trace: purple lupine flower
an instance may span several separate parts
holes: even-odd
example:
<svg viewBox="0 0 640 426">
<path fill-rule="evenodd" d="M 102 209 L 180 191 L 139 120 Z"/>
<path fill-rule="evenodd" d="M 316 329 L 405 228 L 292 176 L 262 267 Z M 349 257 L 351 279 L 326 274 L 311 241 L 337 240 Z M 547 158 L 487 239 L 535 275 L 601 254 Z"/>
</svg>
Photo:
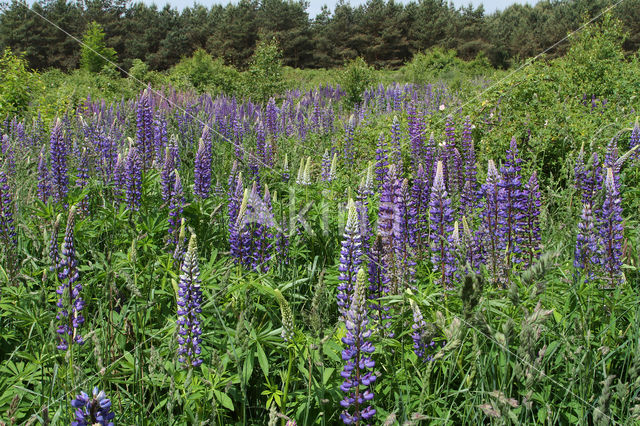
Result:
<svg viewBox="0 0 640 426">
<path fill-rule="evenodd" d="M 275 241 L 276 251 L 278 255 L 280 264 L 289 264 L 289 235 L 287 222 L 284 216 L 284 214 L 282 207 L 280 210 L 280 217 L 274 221 L 276 222 L 275 226 L 276 230 Z M 277 193 L 274 191 L 271 201 L 272 205 L 277 203 Z"/>
<path fill-rule="evenodd" d="M 233 142 L 236 159 L 241 161 L 244 159 L 243 138 L 243 133 L 241 125 L 236 116 L 234 116 L 232 121 L 233 135 Z"/>
<path fill-rule="evenodd" d="M 445 130 L 446 138 L 442 146 L 442 149 L 440 153 L 440 158 L 443 162 L 443 170 L 446 188 L 450 194 L 457 193 L 460 188 L 457 186 L 458 180 L 456 172 L 457 170 L 454 163 L 455 159 L 454 151 L 456 147 L 456 142 L 455 129 L 452 115 L 448 115 L 445 126 Z"/>
<path fill-rule="evenodd" d="M 409 299 L 411 308 L 413 313 L 412 337 L 413 341 L 413 349 L 418 358 L 424 361 L 430 361 L 434 358 L 431 354 L 427 355 L 427 351 L 435 346 L 435 342 L 429 337 L 426 323 L 419 307 L 413 299 Z"/>
<path fill-rule="evenodd" d="M 460 241 L 460 246 L 462 257 L 462 269 L 469 273 L 473 272 L 478 273 L 480 272 L 480 267 L 482 263 L 483 249 L 480 238 L 479 233 L 472 231 L 467 221 L 466 217 L 462 216 L 463 232 Z"/>
<path fill-rule="evenodd" d="M 142 185 L 142 161 L 138 152 L 137 148 L 132 146 L 129 150 L 124 166 L 126 183 L 125 196 L 127 207 L 130 211 L 138 211 L 141 205 Z"/>
<path fill-rule="evenodd" d="M 391 127 L 391 145 L 393 160 L 396 167 L 396 171 L 398 176 L 402 176 L 403 172 L 401 142 L 400 123 L 397 116 L 394 116 L 393 121 Z"/>
<path fill-rule="evenodd" d="M 266 129 L 273 139 L 277 137 L 278 130 L 277 119 L 278 113 L 278 109 L 275 103 L 275 99 L 273 97 L 269 99 L 267 104 L 265 113 L 266 121 Z"/>
<path fill-rule="evenodd" d="M 602 262 L 606 276 L 605 277 L 611 287 L 621 283 L 623 279 L 621 268 L 622 264 L 622 247 L 623 233 L 621 197 L 615 182 L 615 170 L 611 168 L 607 168 L 607 175 L 605 181 L 605 195 L 603 204 L 598 215 L 598 223 L 599 233 L 603 246 L 603 257 Z"/>
<path fill-rule="evenodd" d="M 241 173 L 239 173 L 236 182 L 236 186 L 229 199 L 228 206 L 229 228 L 230 255 L 238 262 L 241 258 L 241 243 L 238 224 L 238 217 L 241 209 L 241 205 L 244 201 L 244 197 L 243 195 L 245 192 Z"/>
<path fill-rule="evenodd" d="M 389 164 L 388 160 L 386 144 L 384 134 L 381 132 L 379 136 L 377 145 L 376 150 L 376 164 L 375 168 L 376 178 L 378 186 L 382 186 L 385 180 L 387 172 L 387 168 Z"/>
<path fill-rule="evenodd" d="M 483 258 L 484 263 L 489 265 L 491 276 L 495 281 L 498 277 L 498 268 L 500 264 L 499 243 L 498 231 L 499 201 L 498 195 L 499 191 L 498 182 L 500 178 L 493 160 L 489 160 L 486 181 L 481 188 L 482 198 L 482 207 L 480 215 L 481 219 L 481 223 L 478 235 L 484 249 Z"/>
<path fill-rule="evenodd" d="M 238 176 L 239 176 L 238 164 L 237 160 L 234 160 L 234 162 L 230 171 L 227 182 L 227 186 L 228 192 L 227 194 L 228 198 L 231 198 L 236 188 Z"/>
<path fill-rule="evenodd" d="M 89 181 L 89 160 L 86 148 L 84 148 L 82 153 L 79 164 L 77 169 L 75 185 L 79 188 L 84 189 L 87 185 Z M 84 215 L 89 214 L 89 193 L 80 201 L 79 208 L 79 212 Z"/>
<path fill-rule="evenodd" d="M 51 131 L 50 146 L 51 176 L 51 181 L 50 179 L 52 194 L 55 202 L 60 203 L 64 201 L 68 192 L 68 181 L 67 156 L 66 145 L 62 130 L 62 122 L 58 118 Z"/>
<path fill-rule="evenodd" d="M 327 180 L 328 182 L 330 168 L 331 166 L 331 158 L 327 149 L 325 151 L 322 158 L 321 169 L 321 180 L 326 182 Z"/>
<path fill-rule="evenodd" d="M 338 307 L 341 317 L 345 317 L 351 303 L 353 295 L 353 289 L 355 284 L 357 272 L 362 261 L 361 237 L 359 228 L 358 213 L 353 200 L 349 200 L 347 221 L 344 232 L 344 238 L 341 244 L 341 250 L 339 270 L 339 281 L 337 299 Z"/>
<path fill-rule="evenodd" d="M 285 154 L 282 172 L 282 180 L 283 182 L 288 183 L 290 179 L 290 173 L 287 154 Z"/>
<path fill-rule="evenodd" d="M 14 222 L 14 206 L 7 176 L 4 170 L 0 166 L 0 240 L 2 240 L 6 248 L 11 247 L 13 248 L 17 246 L 17 235 Z"/>
<path fill-rule="evenodd" d="M 446 189 L 444 180 L 443 163 L 438 160 L 436 172 L 430 195 L 430 204 L 431 250 L 431 259 L 433 267 L 438 271 L 437 282 L 444 287 L 449 288 L 452 286 L 452 279 L 456 268 L 455 259 L 451 251 L 451 243 L 450 238 L 453 231 L 453 211 L 451 207 L 451 202 Z"/>
<path fill-rule="evenodd" d="M 411 200 L 408 182 L 405 178 L 395 189 L 394 200 L 396 208 L 393 220 L 393 233 L 395 257 L 398 267 L 398 282 L 393 284 L 406 287 L 413 284 L 415 273 L 415 251 L 416 242 L 415 235 L 416 223 L 415 210 L 411 204 Z M 391 289 L 395 294 L 402 292 L 403 288 Z"/>
<path fill-rule="evenodd" d="M 199 198 L 203 200 L 208 198 L 209 196 L 211 184 L 211 146 L 204 139 L 200 139 L 199 147 L 194 162 L 194 194 Z"/>
<path fill-rule="evenodd" d="M 413 184 L 411 190 L 411 201 L 412 215 L 415 221 L 415 238 L 416 250 L 422 260 L 422 254 L 427 251 L 429 244 L 429 214 L 430 186 L 427 179 L 427 175 L 422 164 L 419 164 L 416 175 L 413 180 Z"/>
<path fill-rule="evenodd" d="M 91 398 L 83 391 L 71 401 L 71 405 L 75 410 L 74 414 L 75 418 L 73 422 L 71 422 L 71 426 L 90 426 L 94 425 L 109 426 L 115 425 L 111 420 L 115 419 L 115 415 L 111 410 L 111 402 L 106 396 L 104 391 L 99 391 L 98 387 L 94 387 Z"/>
<path fill-rule="evenodd" d="M 522 247 L 525 251 L 525 267 L 531 266 L 534 258 L 539 258 L 541 249 L 540 222 L 539 218 L 540 214 L 540 208 L 541 204 L 539 187 L 536 172 L 534 171 L 531 176 L 524 189 L 525 204 L 524 215 Z"/>
<path fill-rule="evenodd" d="M 461 197 L 461 202 L 463 214 L 468 217 L 475 207 L 476 200 L 476 196 L 478 189 L 476 159 L 471 130 L 470 118 L 468 116 L 464 122 L 461 142 L 464 160 L 464 180 L 463 191 Z"/>
<path fill-rule="evenodd" d="M 49 270 L 52 272 L 54 272 L 56 277 L 59 277 L 60 272 L 60 268 L 62 264 L 62 260 L 60 256 L 58 238 L 61 215 L 59 214 L 54 223 L 49 243 L 49 255 L 51 262 Z"/>
<path fill-rule="evenodd" d="M 367 296 L 370 301 L 369 305 L 370 311 L 370 317 L 375 324 L 373 328 L 379 331 L 383 331 L 391 326 L 388 320 L 392 317 L 389 314 L 390 307 L 382 302 L 380 299 L 389 294 L 389 286 L 390 280 L 388 274 L 388 268 L 385 262 L 381 235 L 378 234 L 370 251 L 368 267 L 369 273 L 369 290 Z"/>
<path fill-rule="evenodd" d="M 633 149 L 640 144 L 640 126 L 638 120 L 636 119 L 635 123 L 630 136 L 629 145 L 629 149 Z M 633 153 L 633 157 L 636 161 L 640 159 L 640 148 Z"/>
<path fill-rule="evenodd" d="M 356 200 L 355 204 L 358 216 L 362 246 L 362 252 L 365 257 L 369 257 L 370 246 L 372 234 L 368 212 L 368 190 L 364 176 L 356 192 Z"/>
<path fill-rule="evenodd" d="M 39 160 L 37 169 L 38 177 L 38 196 L 40 200 L 45 204 L 51 194 L 49 180 L 49 168 L 47 163 L 45 151 L 46 147 L 43 145 L 39 156 Z"/>
<path fill-rule="evenodd" d="M 576 160 L 576 163 L 574 167 L 574 185 L 580 196 L 583 204 L 589 204 L 593 205 L 595 196 L 602 189 L 602 168 L 597 153 L 593 153 L 588 164 L 585 166 L 584 159 L 584 151 L 581 149 Z"/>
<path fill-rule="evenodd" d="M 573 266 L 577 269 L 579 274 L 583 274 L 584 278 L 589 281 L 593 279 L 597 267 L 600 263 L 600 249 L 594 225 L 594 218 L 591 204 L 587 203 L 583 205 L 580 221 L 578 225 L 578 231 L 574 253 L 574 259 Z"/>
<path fill-rule="evenodd" d="M 357 277 L 353 291 L 353 300 L 345 318 L 345 323 L 347 331 L 346 336 L 342 338 L 342 342 L 348 347 L 342 351 L 342 359 L 347 362 L 341 374 L 345 380 L 339 388 L 348 395 L 339 403 L 344 409 L 340 416 L 344 424 L 358 424 L 362 421 L 370 421 L 377 411 L 370 405 L 374 395 L 371 388 L 377 377 L 372 370 L 376 365 L 370 355 L 376 350 L 372 343 L 368 340 L 372 333 L 368 326 L 368 320 L 365 297 L 366 274 L 362 268 L 357 272 Z"/>
<path fill-rule="evenodd" d="M 136 147 L 139 154 L 142 167 L 145 171 L 150 166 L 153 159 L 154 149 L 154 139 L 153 116 L 151 109 L 149 89 L 146 89 L 140 97 L 137 103 L 136 125 L 137 129 L 136 136 Z"/>
<path fill-rule="evenodd" d="M 345 164 L 350 167 L 354 166 L 355 157 L 353 144 L 355 124 L 355 118 L 352 114 L 347 124 L 345 124 L 344 150 L 344 156 Z"/>
<path fill-rule="evenodd" d="M 169 234 L 168 241 L 171 250 L 174 250 L 179 242 L 179 227 L 181 222 L 184 204 L 184 196 L 182 183 L 177 170 L 174 170 L 174 184 L 169 202 L 169 207 L 168 222 L 169 226 L 168 233 Z"/>
<path fill-rule="evenodd" d="M 498 223 L 499 249 L 505 252 L 504 271 L 506 280 L 514 263 L 519 263 L 522 250 L 523 235 L 522 228 L 525 217 L 526 200 L 522 188 L 520 172 L 520 159 L 515 138 L 512 138 L 505 163 L 501 168 L 501 177 L 498 183 L 499 190 L 498 195 Z"/>
<path fill-rule="evenodd" d="M 74 231 L 76 208 L 74 205 L 69 212 L 66 231 L 62 248 L 62 256 L 60 259 L 60 264 L 57 269 L 60 282 L 57 292 L 59 296 L 57 304 L 59 311 L 56 317 L 62 323 L 58 325 L 59 343 L 57 348 L 61 350 L 67 350 L 72 342 L 81 345 L 85 342 L 77 329 L 84 323 L 84 318 L 81 312 L 86 304 L 80 296 L 82 285 L 79 280 L 79 274 L 77 266 L 74 237 Z"/>
<path fill-rule="evenodd" d="M 116 204 L 116 206 L 123 201 L 125 197 L 124 197 L 126 185 L 126 178 L 125 161 L 120 153 L 119 155 L 114 168 L 113 177 L 113 199 Z"/>
<path fill-rule="evenodd" d="M 412 163 L 414 172 L 417 172 L 418 167 L 421 163 L 425 153 L 424 140 L 423 141 L 424 131 L 424 126 L 422 116 L 417 110 L 413 99 L 408 105 L 407 109 L 408 121 L 409 135 L 412 153 Z"/>
<path fill-rule="evenodd" d="M 613 171 L 614 182 L 618 191 L 620 191 L 620 186 L 619 175 L 620 171 L 621 163 L 618 162 L 619 156 L 617 144 L 617 136 L 612 138 L 608 144 L 604 162 L 604 168 L 611 168 Z"/>
<path fill-rule="evenodd" d="M 7 173 L 12 176 L 15 175 L 16 166 L 15 157 L 15 151 L 9 142 L 9 138 L 8 135 L 3 135 L 1 140 L 0 147 L 0 159 L 4 158 L 5 165 Z M 17 137 L 16 146 L 20 147 L 24 145 L 24 128 L 22 127 L 22 123 L 18 123 L 19 126 L 18 129 L 22 129 L 22 137 L 18 133 Z"/>
<path fill-rule="evenodd" d="M 163 116 L 157 115 L 153 122 L 153 144 L 155 152 L 155 160 L 157 164 L 161 164 L 163 160 L 163 156 L 165 152 L 165 148 L 168 144 L 168 140 L 167 121 Z"/>
<path fill-rule="evenodd" d="M 268 271 L 268 262 L 271 258 L 271 238 L 269 230 L 275 227 L 275 224 L 271 210 L 271 205 L 270 194 L 266 187 L 265 198 L 260 198 L 257 185 L 254 181 L 251 191 L 247 193 L 246 197 L 243 201 L 238 215 L 237 224 L 241 241 L 241 263 L 248 269 L 264 272 Z"/>
<path fill-rule="evenodd" d="M 195 367 L 199 366 L 203 362 L 200 357 L 201 351 L 201 330 L 200 323 L 202 296 L 199 277 L 200 273 L 198 263 L 196 237 L 192 233 L 182 266 L 179 284 L 178 299 L 177 303 L 178 307 L 177 312 L 178 340 L 179 346 L 178 353 L 180 362 Z"/>
<path fill-rule="evenodd" d="M 248 166 L 250 174 L 252 178 L 252 182 L 256 184 L 257 191 L 261 191 L 260 172 L 259 158 L 253 153 L 248 153 Z"/>
<path fill-rule="evenodd" d="M 427 182 L 427 188 L 431 189 L 430 188 L 433 181 L 435 170 L 436 169 L 437 153 L 438 150 L 436 144 L 435 139 L 433 131 L 430 136 L 427 144 L 425 148 L 424 159 L 425 182 Z"/>
</svg>

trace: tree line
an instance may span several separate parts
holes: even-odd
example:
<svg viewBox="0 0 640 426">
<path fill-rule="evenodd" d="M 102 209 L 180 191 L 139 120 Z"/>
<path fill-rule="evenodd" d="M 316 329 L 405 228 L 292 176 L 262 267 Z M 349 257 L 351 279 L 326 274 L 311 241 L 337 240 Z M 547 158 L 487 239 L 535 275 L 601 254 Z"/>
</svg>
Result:
<svg viewBox="0 0 640 426">
<path fill-rule="evenodd" d="M 30 66 L 38 70 L 53 68 L 68 70 L 77 68 L 82 50 L 75 40 L 57 27 L 80 39 L 94 20 L 101 25 L 106 35 L 106 45 L 115 50 L 120 66 L 127 70 L 135 59 L 141 59 L 153 70 L 166 70 L 201 48 L 239 69 L 245 70 L 259 40 L 276 39 L 281 49 L 283 65 L 301 68 L 328 68 L 342 65 L 347 60 L 362 57 L 371 65 L 380 68 L 393 68 L 402 65 L 416 53 L 435 47 L 456 50 L 461 59 L 472 59 L 482 54 L 496 67 L 506 68 L 514 62 L 537 54 L 552 45 L 611 4 L 609 0 L 543 0 L 534 5 L 513 5 L 502 11 L 486 15 L 482 6 L 455 7 L 443 0 L 419 0 L 405 4 L 382 0 L 368 0 L 364 5 L 354 6 L 341 0 L 331 11 L 326 5 L 314 19 L 307 12 L 308 3 L 303 0 L 241 0 L 236 4 L 188 7 L 180 11 L 167 5 L 162 8 L 123 0 L 41 0 L 29 5 L 22 1 L 13 0 L 0 15 L 0 47 L 23 53 Z M 614 16 L 618 17 L 629 35 L 624 46 L 628 52 L 636 52 L 640 44 L 640 0 L 625 0 L 613 9 Z M 547 53 L 552 56 L 561 55 L 568 45 L 564 42 Z"/>
</svg>

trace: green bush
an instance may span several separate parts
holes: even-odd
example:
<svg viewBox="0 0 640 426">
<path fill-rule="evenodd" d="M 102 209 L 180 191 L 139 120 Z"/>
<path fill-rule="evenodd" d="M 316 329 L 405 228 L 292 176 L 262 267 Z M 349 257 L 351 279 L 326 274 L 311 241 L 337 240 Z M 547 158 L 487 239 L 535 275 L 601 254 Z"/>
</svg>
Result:
<svg viewBox="0 0 640 426">
<path fill-rule="evenodd" d="M 363 58 L 359 57 L 346 64 L 339 80 L 342 88 L 346 93 L 345 101 L 348 107 L 352 108 L 356 105 L 361 103 L 363 92 L 368 88 L 374 85 L 376 81 L 375 70 L 367 64 Z"/>
<path fill-rule="evenodd" d="M 93 21 L 89 25 L 86 33 L 83 38 L 80 63 L 81 68 L 94 73 L 98 73 L 108 64 L 113 64 L 117 59 L 116 51 L 112 48 L 105 45 L 105 34 L 102 28 L 97 22 Z"/>
<path fill-rule="evenodd" d="M 195 89 L 198 93 L 208 92 L 212 94 L 225 93 L 229 94 L 234 93 L 240 89 L 240 73 L 232 67 L 226 66 L 221 59 L 214 59 L 204 49 L 198 49 L 191 58 L 185 58 L 170 71 L 169 78 L 172 83 L 179 88 L 186 89 L 191 88 Z"/>
<path fill-rule="evenodd" d="M 27 62 L 20 56 L 13 54 L 11 50 L 7 48 L 0 59 L 0 119 L 7 116 L 20 115 L 26 111 L 34 94 L 40 91 L 42 86 L 37 73 L 31 72 L 27 68 Z"/>
<path fill-rule="evenodd" d="M 270 97 L 280 93 L 284 90 L 284 84 L 282 60 L 282 52 L 274 38 L 270 42 L 260 41 L 251 59 L 249 68 L 244 74 L 246 87 L 248 94 L 254 101 L 263 102 L 267 102 Z"/>
</svg>

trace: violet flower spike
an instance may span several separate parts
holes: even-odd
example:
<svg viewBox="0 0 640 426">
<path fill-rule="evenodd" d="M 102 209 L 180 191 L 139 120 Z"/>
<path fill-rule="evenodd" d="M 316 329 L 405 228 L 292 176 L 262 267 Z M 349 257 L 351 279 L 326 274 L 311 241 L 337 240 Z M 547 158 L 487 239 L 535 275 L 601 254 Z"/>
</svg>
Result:
<svg viewBox="0 0 640 426">
<path fill-rule="evenodd" d="M 51 178 L 50 182 L 54 200 L 57 204 L 63 202 L 66 198 L 68 191 L 69 179 L 67 165 L 67 147 L 64 139 L 61 120 L 57 119 L 51 131 L 50 146 L 51 174 Z"/>
<path fill-rule="evenodd" d="M 81 345 L 84 343 L 82 336 L 79 334 L 78 329 L 84 322 L 84 318 L 81 312 L 83 310 L 85 303 L 80 295 L 82 288 L 79 278 L 79 274 L 77 266 L 74 237 L 74 231 L 76 208 L 74 205 L 70 210 L 64 240 L 62 247 L 62 255 L 58 272 L 58 276 L 60 280 L 60 285 L 57 290 L 59 297 L 57 304 L 59 311 L 56 318 L 62 323 L 58 325 L 57 333 L 59 334 L 59 340 L 58 349 L 63 350 L 67 350 L 70 344 L 75 343 Z"/>
<path fill-rule="evenodd" d="M 104 392 L 99 390 L 98 387 L 94 387 L 91 399 L 85 392 L 81 392 L 75 399 L 71 401 L 71 405 L 75 410 L 74 414 L 75 420 L 71 422 L 71 426 L 91 426 L 95 425 L 108 426 L 113 426 L 114 424 L 111 420 L 115 419 L 115 414 L 111 410 L 112 405 L 110 400 L 106 396 Z"/>
<path fill-rule="evenodd" d="M 603 257 L 602 261 L 606 279 L 611 287 L 620 284 L 623 280 L 623 276 L 621 268 L 622 264 L 622 243 L 624 230 L 623 225 L 621 199 L 615 180 L 615 172 L 612 168 L 608 168 L 605 183 L 605 198 L 599 216 L 599 221 L 598 225 L 600 237 L 603 245 Z"/>
<path fill-rule="evenodd" d="M 431 260 L 434 268 L 438 271 L 437 282 L 445 288 L 451 288 L 453 276 L 456 269 L 456 265 L 455 258 L 451 251 L 451 235 L 453 231 L 453 211 L 451 207 L 451 201 L 445 187 L 443 167 L 443 163 L 438 160 L 437 168 L 430 196 L 430 204 L 431 250 L 432 255 Z"/>
<path fill-rule="evenodd" d="M 373 398 L 372 386 L 377 377 L 373 370 L 375 363 L 370 356 L 376 349 L 368 339 L 372 333 L 368 326 L 368 321 L 365 299 L 366 274 L 362 268 L 357 274 L 352 303 L 346 315 L 345 324 L 347 332 L 341 341 L 347 346 L 342 352 L 342 359 L 347 362 L 340 375 L 345 379 L 340 388 L 347 395 L 340 403 L 344 409 L 340 417 L 345 424 L 358 424 L 362 421 L 370 421 L 377 411 L 370 405 Z"/>
<path fill-rule="evenodd" d="M 344 238 L 341 244 L 341 250 L 339 270 L 339 281 L 337 299 L 338 307 L 341 317 L 345 317 L 351 303 L 353 288 L 355 284 L 357 272 L 362 262 L 362 256 L 361 239 L 357 209 L 353 200 L 349 200 L 347 221 L 344 233 Z"/>
<path fill-rule="evenodd" d="M 539 259 L 541 248 L 540 221 L 539 217 L 540 215 L 541 197 L 536 172 L 534 171 L 531 176 L 524 189 L 525 202 L 522 245 L 525 251 L 525 267 L 531 266 L 534 259 Z"/>
<path fill-rule="evenodd" d="M 0 239 L 7 248 L 11 247 L 14 248 L 17 246 L 17 235 L 14 222 L 14 205 L 10 188 L 8 184 L 8 178 L 4 170 L 0 166 Z"/>
<path fill-rule="evenodd" d="M 177 310 L 178 342 L 179 346 L 178 353 L 180 362 L 190 366 L 197 367 L 203 362 L 200 357 L 201 351 L 201 313 L 202 293 L 200 287 L 200 274 L 198 262 L 196 236 L 192 234 L 182 265 L 178 293 Z"/>
</svg>

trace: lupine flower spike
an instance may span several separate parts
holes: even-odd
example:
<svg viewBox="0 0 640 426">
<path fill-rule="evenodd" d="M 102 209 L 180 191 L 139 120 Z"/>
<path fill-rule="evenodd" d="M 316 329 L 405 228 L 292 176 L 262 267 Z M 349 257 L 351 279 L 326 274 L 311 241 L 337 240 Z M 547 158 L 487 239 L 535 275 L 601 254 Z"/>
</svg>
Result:
<svg viewBox="0 0 640 426">
<path fill-rule="evenodd" d="M 621 198 L 615 183 L 615 172 L 612 168 L 608 168 L 605 183 L 605 198 L 600 213 L 599 231 L 603 246 L 603 264 L 606 276 L 605 277 L 611 287 L 612 287 L 622 282 L 623 277 L 621 269 L 622 263 L 622 249 L 623 231 Z"/>
<path fill-rule="evenodd" d="M 437 281 L 443 286 L 449 288 L 452 284 L 452 279 L 456 268 L 455 263 L 455 259 L 451 251 L 451 235 L 453 231 L 453 211 L 451 207 L 451 201 L 446 191 L 443 169 L 443 163 L 438 160 L 436 173 L 431 191 L 430 204 L 431 241 L 432 263 L 434 268 L 438 271 L 437 276 Z"/>
<path fill-rule="evenodd" d="M 80 295 L 82 288 L 79 278 L 79 274 L 77 266 L 74 237 L 74 231 L 76 208 L 74 205 L 70 210 L 62 249 L 62 255 L 58 269 L 58 277 L 60 281 L 60 285 L 57 291 L 59 298 L 57 304 L 59 310 L 57 318 L 62 323 L 58 325 L 59 342 L 58 349 L 63 350 L 67 350 L 70 344 L 75 343 L 82 345 L 84 342 L 82 337 L 77 330 L 84 322 L 84 318 L 81 312 L 83 310 L 85 303 Z"/>
<path fill-rule="evenodd" d="M 115 419 L 115 414 L 111 410 L 111 402 L 106 396 L 104 391 L 99 391 L 98 387 L 94 387 L 91 399 L 85 392 L 81 392 L 71 403 L 71 406 L 76 409 L 74 414 L 76 418 L 71 422 L 71 426 L 92 426 L 96 425 L 107 426 L 113 426 L 114 424 L 111 420 Z"/>
<path fill-rule="evenodd" d="M 345 380 L 339 388 L 347 394 L 340 403 L 344 409 L 340 416 L 344 424 L 358 424 L 362 421 L 370 421 L 377 411 L 370 405 L 374 395 L 371 388 L 377 377 L 372 369 L 376 366 L 370 355 L 376 350 L 372 343 L 368 340 L 372 333 L 368 326 L 367 312 L 365 302 L 365 295 L 366 275 L 364 269 L 359 269 L 354 290 L 353 300 L 345 319 L 347 334 L 341 340 L 348 347 L 342 351 L 342 359 L 347 362 L 341 374 Z"/>
<path fill-rule="evenodd" d="M 177 312 L 178 318 L 176 322 L 178 329 L 178 340 L 179 346 L 178 353 L 180 362 L 196 367 L 203 363 L 200 357 L 201 349 L 200 345 L 201 341 L 200 336 L 202 332 L 200 327 L 201 321 L 200 317 L 201 311 L 202 293 L 200 287 L 196 237 L 192 234 L 182 265 L 178 291 Z"/>
<path fill-rule="evenodd" d="M 341 317 L 344 317 L 348 310 L 351 302 L 353 289 L 356 279 L 356 275 L 362 261 L 362 257 L 361 238 L 357 210 L 353 200 L 349 200 L 347 221 L 344 233 L 344 237 L 341 250 L 339 272 L 339 280 L 337 300 L 338 307 Z"/>
<path fill-rule="evenodd" d="M 295 332 L 294 326 L 293 315 L 291 308 L 288 302 L 281 293 L 279 289 L 275 289 L 274 291 L 281 310 L 282 329 L 281 336 L 285 342 L 291 342 L 294 336 Z"/>
</svg>

